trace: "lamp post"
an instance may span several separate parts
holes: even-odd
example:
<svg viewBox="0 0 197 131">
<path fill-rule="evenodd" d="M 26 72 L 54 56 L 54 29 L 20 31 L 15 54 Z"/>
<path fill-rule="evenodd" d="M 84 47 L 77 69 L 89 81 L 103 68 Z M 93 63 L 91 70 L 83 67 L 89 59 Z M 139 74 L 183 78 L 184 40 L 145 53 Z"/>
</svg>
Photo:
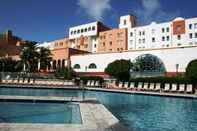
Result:
<svg viewBox="0 0 197 131">
<path fill-rule="evenodd" d="M 2 65 L 3 67 L 2 72 L 4 72 L 5 64 L 3 61 Z"/>
<path fill-rule="evenodd" d="M 2 78 L 4 78 L 4 72 L 5 68 L 4 70 L 5 66 L 5 63 L 3 61 L 2 66 L 3 66 L 2 73 Z"/>
</svg>

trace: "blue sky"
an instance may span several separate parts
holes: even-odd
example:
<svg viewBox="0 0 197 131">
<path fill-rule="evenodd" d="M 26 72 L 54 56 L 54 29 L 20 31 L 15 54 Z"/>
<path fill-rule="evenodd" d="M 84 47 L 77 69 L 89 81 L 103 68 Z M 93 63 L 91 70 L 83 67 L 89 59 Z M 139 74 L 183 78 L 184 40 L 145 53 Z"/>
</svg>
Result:
<svg viewBox="0 0 197 131">
<path fill-rule="evenodd" d="M 131 13 L 137 16 L 140 25 L 148 24 L 152 21 L 162 22 L 167 21 L 179 16 L 187 18 L 193 17 L 197 17 L 197 0 L 0 0 L 0 32 L 3 32 L 9 29 L 13 30 L 14 34 L 26 40 L 43 41 L 48 41 L 57 39 L 62 38 L 68 35 L 68 31 L 69 27 L 81 24 L 98 20 L 111 27 L 118 27 L 119 16 Z"/>
</svg>

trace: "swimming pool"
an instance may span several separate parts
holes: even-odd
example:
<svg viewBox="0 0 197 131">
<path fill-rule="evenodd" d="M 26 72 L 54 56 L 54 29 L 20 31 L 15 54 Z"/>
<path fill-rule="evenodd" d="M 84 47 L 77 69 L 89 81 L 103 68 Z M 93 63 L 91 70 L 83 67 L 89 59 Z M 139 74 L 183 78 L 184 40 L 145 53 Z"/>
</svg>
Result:
<svg viewBox="0 0 197 131">
<path fill-rule="evenodd" d="M 132 131 L 197 131 L 197 100 L 195 99 L 174 98 L 170 97 L 149 96 L 145 95 L 128 94 L 118 93 L 102 92 L 94 91 L 84 91 L 84 93 L 80 90 L 66 90 L 44 89 L 34 89 L 4 88 L 0 88 L 0 95 L 25 95 L 30 96 L 28 95 L 39 96 L 68 96 L 83 97 L 83 96 L 87 98 L 91 97 L 95 97 L 103 104 L 125 125 Z"/>
<path fill-rule="evenodd" d="M 37 103 L 28 102 L 22 103 L 24 102 L 0 102 L 0 123 L 41 123 L 60 124 L 65 124 L 69 123 L 76 124 L 81 124 L 81 117 L 78 104 L 68 103 L 43 103 L 35 102 Z"/>
</svg>

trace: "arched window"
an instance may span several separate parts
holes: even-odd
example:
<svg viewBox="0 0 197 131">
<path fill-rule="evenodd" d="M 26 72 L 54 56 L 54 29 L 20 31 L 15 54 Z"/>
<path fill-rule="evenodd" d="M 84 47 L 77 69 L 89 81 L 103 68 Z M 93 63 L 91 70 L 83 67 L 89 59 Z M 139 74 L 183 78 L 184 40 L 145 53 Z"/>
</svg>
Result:
<svg viewBox="0 0 197 131">
<path fill-rule="evenodd" d="M 76 69 L 80 69 L 81 68 L 79 64 L 75 64 L 73 68 Z"/>
<path fill-rule="evenodd" d="M 91 63 L 88 68 L 91 69 L 96 69 L 97 68 L 96 64 L 92 63 Z"/>
<path fill-rule="evenodd" d="M 162 61 L 156 56 L 149 54 L 145 54 L 143 55 L 142 55 L 136 58 L 133 63 L 134 64 L 133 69 L 135 71 L 148 72 L 146 71 L 151 72 L 165 72 L 165 67 Z"/>
</svg>

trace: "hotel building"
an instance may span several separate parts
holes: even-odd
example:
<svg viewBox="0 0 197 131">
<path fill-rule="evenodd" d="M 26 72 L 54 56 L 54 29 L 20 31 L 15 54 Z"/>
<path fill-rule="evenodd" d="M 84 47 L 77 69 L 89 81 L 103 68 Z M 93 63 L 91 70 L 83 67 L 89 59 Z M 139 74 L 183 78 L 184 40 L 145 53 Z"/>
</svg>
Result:
<svg viewBox="0 0 197 131">
<path fill-rule="evenodd" d="M 20 53 L 24 44 L 25 44 L 25 41 L 24 41 L 20 38 L 16 36 L 13 35 L 12 31 L 8 30 L 9 31 L 4 32 L 6 33 L 0 34 L 0 58 L 3 57 L 8 57 L 12 58 L 16 60 L 19 60 Z"/>
<path fill-rule="evenodd" d="M 98 37 L 100 32 L 105 31 L 111 29 L 109 28 L 100 22 L 92 22 L 94 23 L 90 23 L 82 25 L 72 27 L 69 29 L 69 33 L 70 47 L 75 49 L 82 50 L 90 52 L 95 53 L 98 51 L 98 41 L 99 37 Z"/>
<path fill-rule="evenodd" d="M 119 27 L 114 29 L 111 29 L 100 22 L 95 22 L 77 26 L 71 27 L 69 30 L 69 37 L 58 40 L 53 41 L 44 45 L 49 45 L 52 51 L 53 57 L 56 62 L 60 60 L 69 60 L 72 67 L 80 74 L 105 76 L 104 71 L 108 64 L 118 59 L 126 59 L 134 61 L 140 57 L 148 55 L 149 56 L 151 55 L 155 57 L 162 63 L 165 70 L 166 74 L 174 74 L 177 72 L 184 73 L 188 63 L 192 60 L 197 59 L 197 18 L 192 18 L 186 19 L 178 17 L 173 20 L 168 22 L 160 23 L 152 22 L 151 24 L 142 26 L 138 26 L 136 22 L 136 17 L 131 15 L 120 16 Z M 70 54 L 66 55 L 65 51 L 61 52 L 62 48 L 71 48 L 76 51 L 74 54 Z"/>
<path fill-rule="evenodd" d="M 197 18 L 184 19 L 179 17 L 170 22 L 160 23 L 153 22 L 149 25 L 136 27 L 132 28 L 128 28 L 128 50 L 146 49 L 165 48 L 177 47 L 192 46 L 197 45 Z"/>
</svg>

